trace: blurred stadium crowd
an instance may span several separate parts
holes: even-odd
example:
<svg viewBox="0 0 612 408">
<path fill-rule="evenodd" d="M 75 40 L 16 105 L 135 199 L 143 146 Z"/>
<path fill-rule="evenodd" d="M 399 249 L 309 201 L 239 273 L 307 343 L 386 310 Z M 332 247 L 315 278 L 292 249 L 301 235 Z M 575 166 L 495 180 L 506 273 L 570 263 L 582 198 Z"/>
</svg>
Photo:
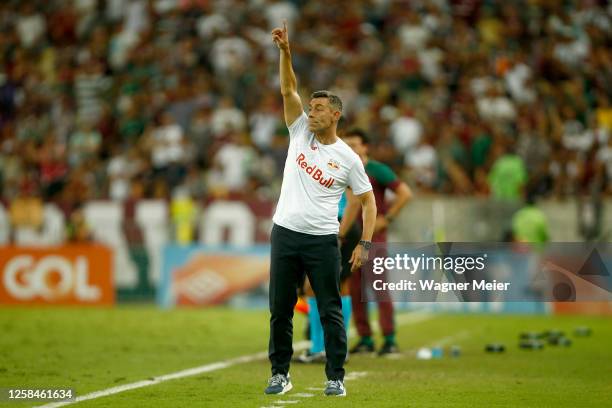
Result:
<svg viewBox="0 0 612 408">
<path fill-rule="evenodd" d="M 543 196 L 566 196 L 589 192 L 612 194 L 612 2 L 591 0 L 424 0 L 420 1 L 264 0 L 34 0 L 0 2 L 0 194 L 2 202 L 25 196 L 55 201 L 70 206 L 101 197 L 120 201 L 143 198 L 164 198 L 187 193 L 197 199 L 234 194 L 274 199 L 278 193 L 288 143 L 278 84 L 278 52 L 271 40 L 270 30 L 287 19 L 295 69 L 303 98 L 318 89 L 331 89 L 342 97 L 345 107 L 342 129 L 358 126 L 371 133 L 371 156 L 392 165 L 418 192 L 481 195 L 517 201 L 525 190 Z"/>
</svg>

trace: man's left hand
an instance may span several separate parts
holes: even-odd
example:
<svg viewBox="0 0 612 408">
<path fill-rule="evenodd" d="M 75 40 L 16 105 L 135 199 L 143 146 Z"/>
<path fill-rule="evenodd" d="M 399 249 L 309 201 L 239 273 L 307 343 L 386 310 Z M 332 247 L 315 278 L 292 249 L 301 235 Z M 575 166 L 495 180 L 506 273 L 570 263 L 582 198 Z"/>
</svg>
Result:
<svg viewBox="0 0 612 408">
<path fill-rule="evenodd" d="M 353 272 L 359 269 L 368 259 L 368 251 L 361 245 L 357 245 L 354 250 L 350 259 L 349 263 L 351 263 L 351 271 Z"/>
</svg>

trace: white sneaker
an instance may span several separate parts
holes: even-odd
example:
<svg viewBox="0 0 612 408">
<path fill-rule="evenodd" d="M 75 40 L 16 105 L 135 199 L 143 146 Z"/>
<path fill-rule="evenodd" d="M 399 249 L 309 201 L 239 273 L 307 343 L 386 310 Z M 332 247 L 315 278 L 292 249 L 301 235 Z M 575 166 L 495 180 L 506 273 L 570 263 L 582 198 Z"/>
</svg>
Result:
<svg viewBox="0 0 612 408">
<path fill-rule="evenodd" d="M 342 380 L 330 380 L 326 382 L 326 388 L 324 392 L 325 396 L 346 396 L 346 390 L 345 388 Z"/>
<path fill-rule="evenodd" d="M 290 380 L 290 376 L 288 373 L 287 376 L 280 374 L 275 374 L 270 378 L 268 382 L 268 386 L 263 393 L 267 394 L 271 394 L 280 395 L 284 394 L 292 389 L 292 385 Z"/>
</svg>

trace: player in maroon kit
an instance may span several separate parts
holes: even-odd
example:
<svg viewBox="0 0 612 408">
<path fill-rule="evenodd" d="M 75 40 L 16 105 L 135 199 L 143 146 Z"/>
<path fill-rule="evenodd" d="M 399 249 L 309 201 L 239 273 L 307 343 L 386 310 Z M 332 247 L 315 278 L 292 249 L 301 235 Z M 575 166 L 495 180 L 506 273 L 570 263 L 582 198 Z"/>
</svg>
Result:
<svg viewBox="0 0 612 408">
<path fill-rule="evenodd" d="M 368 137 L 364 131 L 357 129 L 348 131 L 343 139 L 362 159 L 365 169 L 373 188 L 378 211 L 372 242 L 379 243 L 385 243 L 387 239 L 387 228 L 393 220 L 410 199 L 412 194 L 410 189 L 386 164 L 368 158 Z M 361 340 L 351 349 L 349 353 L 372 352 L 376 351 L 372 336 L 372 331 L 368 319 L 367 302 L 361 301 L 362 270 L 354 268 L 350 279 L 350 289 L 354 321 Z M 381 330 L 384 337 L 384 343 L 378 352 L 379 356 L 397 352 L 398 348 L 395 339 L 395 328 L 393 316 L 393 304 L 390 299 L 379 299 L 378 304 Z M 338 237 L 343 239 L 350 230 L 359 211 L 359 202 L 351 197 L 350 191 L 347 191 L 348 203 L 343 216 Z M 385 203 L 385 192 L 388 188 L 395 193 L 395 197 L 391 203 Z M 346 248 L 348 252 L 353 248 Z"/>
</svg>

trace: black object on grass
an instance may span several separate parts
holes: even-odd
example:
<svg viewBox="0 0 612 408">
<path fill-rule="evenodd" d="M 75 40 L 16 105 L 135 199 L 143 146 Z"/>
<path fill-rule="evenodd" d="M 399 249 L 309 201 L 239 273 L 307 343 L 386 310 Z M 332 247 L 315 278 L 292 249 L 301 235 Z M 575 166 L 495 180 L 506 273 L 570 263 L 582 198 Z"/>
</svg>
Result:
<svg viewBox="0 0 612 408">
<path fill-rule="evenodd" d="M 577 327 L 574 331 L 574 335 L 577 337 L 586 337 L 591 336 L 592 332 L 591 328 L 587 327 Z"/>
<path fill-rule="evenodd" d="M 539 350 L 543 349 L 544 345 L 543 342 L 536 340 L 524 340 L 519 343 L 519 347 L 522 349 L 527 350 Z"/>
<path fill-rule="evenodd" d="M 485 350 L 486 352 L 495 353 L 501 353 L 505 351 L 505 347 L 503 344 L 497 343 L 490 343 L 485 346 Z"/>
</svg>

